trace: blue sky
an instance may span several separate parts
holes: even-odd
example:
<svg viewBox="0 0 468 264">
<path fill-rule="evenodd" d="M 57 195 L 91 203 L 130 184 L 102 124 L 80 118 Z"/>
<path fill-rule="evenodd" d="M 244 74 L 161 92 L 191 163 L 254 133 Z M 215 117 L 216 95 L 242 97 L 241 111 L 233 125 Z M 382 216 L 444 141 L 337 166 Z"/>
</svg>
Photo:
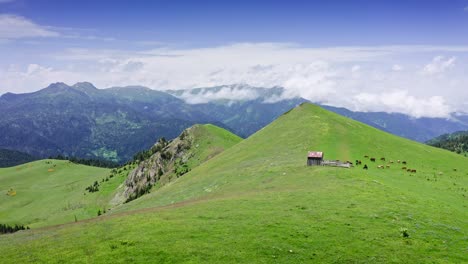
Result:
<svg viewBox="0 0 468 264">
<path fill-rule="evenodd" d="M 312 100 L 350 108 L 355 110 L 401 112 L 417 116 L 447 116 L 450 111 L 468 111 L 468 99 L 466 70 L 468 65 L 468 0 L 429 0 L 385 1 L 381 0 L 283 1 L 130 1 L 115 0 L 86 1 L 0 0 L 0 93 L 36 91 L 51 82 L 63 81 L 71 84 L 78 81 L 91 81 L 101 88 L 117 85 L 141 84 L 156 89 L 177 89 L 226 84 L 241 83 L 268 87 L 277 85 L 284 86 L 289 92 L 289 96 L 300 95 Z"/>
<path fill-rule="evenodd" d="M 155 41 L 188 45 L 216 45 L 234 42 L 294 42 L 312 46 L 320 46 L 412 44 L 438 44 L 447 45 L 460 44 L 468 41 L 468 15 L 464 9 L 468 6 L 468 1 L 448 0 L 406 0 L 384 1 L 380 0 L 278 1 L 139 1 L 108 0 L 96 1 L 48 0 L 13 0 L 0 5 L 0 12 L 19 15 L 30 19 L 38 24 L 80 30 L 105 38 L 113 38 L 125 41 Z"/>
</svg>

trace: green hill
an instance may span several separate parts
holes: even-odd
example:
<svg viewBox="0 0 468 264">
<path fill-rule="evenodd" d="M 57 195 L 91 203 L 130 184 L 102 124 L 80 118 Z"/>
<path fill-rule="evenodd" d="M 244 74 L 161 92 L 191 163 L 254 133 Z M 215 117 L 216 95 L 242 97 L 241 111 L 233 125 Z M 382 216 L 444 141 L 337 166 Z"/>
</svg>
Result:
<svg viewBox="0 0 468 264">
<path fill-rule="evenodd" d="M 161 138 L 150 150 L 137 154 L 136 157 L 140 159 L 139 163 L 129 174 L 125 182 L 125 186 L 114 201 L 131 201 L 143 195 L 151 190 L 153 186 L 159 187 L 163 186 L 180 177 L 201 164 L 221 153 L 232 146 L 240 142 L 243 139 L 222 128 L 209 124 L 203 125 L 195 125 L 185 130 L 176 138 L 168 142 Z"/>
<path fill-rule="evenodd" d="M 74 221 L 75 217 L 79 220 L 96 216 L 98 209 L 104 207 L 113 191 L 119 183 L 117 177 L 107 183 L 107 188 L 100 193 L 92 194 L 85 191 L 86 187 L 96 181 L 100 181 L 108 175 L 110 170 L 106 169 L 74 164 L 68 161 L 56 160 L 41 160 L 13 167 L 0 169 L 0 222 L 6 224 L 18 224 L 29 225 L 31 228 Z"/>
<path fill-rule="evenodd" d="M 313 263 L 317 262 L 426 263 L 467 263 L 468 201 L 468 163 L 465 157 L 391 135 L 309 104 L 304 104 L 285 114 L 259 132 L 192 170 L 181 178 L 94 220 L 52 228 L 24 231 L 0 237 L 0 249 L 4 262 L 64 262 L 125 263 L 129 262 L 242 263 Z M 307 150 L 324 150 L 326 159 L 354 160 L 359 159 L 370 167 L 365 171 L 359 166 L 350 169 L 327 167 L 306 167 Z M 364 158 L 365 154 L 378 159 L 376 163 Z M 413 174 L 401 169 L 403 166 L 416 170 Z M 377 165 L 388 165 L 388 169 L 378 169 Z M 408 162 L 404 166 L 398 160 Z"/>
<path fill-rule="evenodd" d="M 151 174 L 153 184 L 161 186 L 182 175 L 181 170 L 188 171 L 239 142 L 241 138 L 221 128 L 211 125 L 196 125 L 182 132 L 181 136 L 167 143 L 161 150 L 138 164 L 131 163 L 116 169 L 104 169 L 75 164 L 65 160 L 42 160 L 10 168 L 0 169 L 0 192 L 7 195 L 0 195 L 0 224 L 5 223 L 11 225 L 18 224 L 27 225 L 33 228 L 69 222 L 91 218 L 97 216 L 97 212 L 111 209 L 125 200 L 121 197 L 123 192 L 131 193 L 127 185 L 137 186 L 148 183 L 142 181 L 147 179 L 148 174 L 154 169 L 160 169 L 164 171 L 163 175 Z M 171 156 L 154 165 L 156 155 L 160 157 L 162 153 Z M 127 178 L 128 174 L 136 174 L 131 178 Z M 90 191 L 85 189 L 91 186 Z"/>
</svg>

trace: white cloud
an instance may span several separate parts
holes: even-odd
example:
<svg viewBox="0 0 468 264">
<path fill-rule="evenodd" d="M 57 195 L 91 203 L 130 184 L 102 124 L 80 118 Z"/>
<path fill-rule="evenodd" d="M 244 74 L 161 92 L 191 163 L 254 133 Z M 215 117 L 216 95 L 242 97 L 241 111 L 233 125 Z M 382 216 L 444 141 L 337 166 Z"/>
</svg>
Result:
<svg viewBox="0 0 468 264">
<path fill-rule="evenodd" d="M 59 81 L 57 80 L 63 81 L 69 83 L 73 83 L 77 80 L 82 78 L 81 74 L 74 73 L 71 71 L 65 71 L 55 70 L 50 67 L 46 67 L 36 64 L 28 64 L 25 69 L 16 65 L 10 65 L 10 67 L 4 71 L 0 71 L 0 81 L 4 87 L 20 87 L 36 85 L 40 87 L 45 87 L 52 83 Z M 13 88 L 10 92 L 16 92 Z"/>
<path fill-rule="evenodd" d="M 257 87 L 267 87 L 280 86 L 285 88 L 287 92 L 276 98 L 270 98 L 268 102 L 296 96 L 301 96 L 312 101 L 350 108 L 351 110 L 400 112 L 417 116 L 446 116 L 449 110 L 463 110 L 468 99 L 468 92 L 465 88 L 468 84 L 468 76 L 462 72 L 463 67 L 454 67 L 456 58 L 454 54 L 468 52 L 468 47 L 460 46 L 393 46 L 359 47 L 310 48 L 285 43 L 243 43 L 216 47 L 189 49 L 177 49 L 165 47 L 143 51 L 70 49 L 54 54 L 47 54 L 50 59 L 41 63 L 6 68 L 3 73 L 0 65 L 0 94 L 7 91 L 18 92 L 36 90 L 58 81 L 73 83 L 86 80 L 92 82 L 98 87 L 133 85 L 143 85 L 157 90 L 172 89 L 183 89 L 235 84 L 246 84 Z M 185 95 L 186 99 L 192 103 L 223 98 L 230 100 L 235 98 L 246 99 L 258 96 L 253 92 L 244 92 L 237 89 L 224 89 L 217 93 L 210 93 L 195 98 Z M 449 58 L 434 55 L 443 53 L 452 54 Z M 462 55 L 457 63 L 463 65 Z M 431 64 L 426 63 L 432 58 Z"/>
<path fill-rule="evenodd" d="M 464 11 L 468 12 L 468 7 L 467 5 L 464 9 Z"/>
<path fill-rule="evenodd" d="M 456 58 L 454 57 L 448 58 L 444 61 L 444 56 L 437 56 L 433 58 L 432 62 L 424 66 L 423 71 L 424 74 L 426 74 L 430 75 L 442 73 L 449 69 L 454 67 L 455 65 Z"/>
<path fill-rule="evenodd" d="M 0 39 L 19 39 L 23 38 L 44 37 L 57 37 L 61 35 L 58 32 L 54 31 L 47 27 L 39 25 L 23 17 L 14 15 L 6 14 L 0 14 Z"/>
<path fill-rule="evenodd" d="M 453 110 L 448 106 L 443 98 L 439 96 L 433 96 L 426 98 L 422 97 L 418 98 L 414 96 L 409 95 L 407 91 L 395 91 L 377 94 L 369 93 L 361 93 L 354 96 L 353 98 L 354 103 L 361 106 L 363 108 L 356 110 L 373 111 L 380 111 L 391 112 L 406 113 L 416 118 L 423 117 L 448 117 Z"/>
<path fill-rule="evenodd" d="M 395 64 L 392 66 L 392 70 L 396 72 L 403 70 L 403 67 L 401 65 Z"/>
<path fill-rule="evenodd" d="M 184 92 L 180 97 L 190 104 L 197 104 L 206 103 L 215 100 L 254 100 L 260 96 L 256 90 L 252 89 L 244 89 L 243 85 L 234 85 L 232 86 L 226 86 L 222 87 L 216 92 L 208 90 L 203 90 L 197 94 L 193 94 L 189 91 Z"/>
<path fill-rule="evenodd" d="M 56 27 L 41 25 L 38 24 L 25 17 L 9 14 L 0 14 L 0 41 L 37 38 L 58 37 L 65 39 L 75 39 L 89 41 L 102 41 L 106 42 L 115 41 L 115 38 L 98 36 L 89 34 L 92 29 L 87 29 Z"/>
</svg>

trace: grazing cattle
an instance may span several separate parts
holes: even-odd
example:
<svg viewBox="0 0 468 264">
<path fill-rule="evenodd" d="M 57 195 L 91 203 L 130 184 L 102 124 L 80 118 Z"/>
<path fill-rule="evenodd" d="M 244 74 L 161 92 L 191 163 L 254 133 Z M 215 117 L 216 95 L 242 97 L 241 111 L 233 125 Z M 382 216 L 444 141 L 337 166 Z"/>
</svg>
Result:
<svg viewBox="0 0 468 264">
<path fill-rule="evenodd" d="M 395 162 L 391 161 L 389 162 L 392 164 Z"/>
<path fill-rule="evenodd" d="M 397 163 L 400 163 L 402 161 L 398 160 L 397 159 Z"/>
<path fill-rule="evenodd" d="M 386 168 L 390 168 L 390 165 L 386 165 Z"/>
<path fill-rule="evenodd" d="M 452 170 L 456 172 L 458 170 L 455 168 Z"/>
<path fill-rule="evenodd" d="M 412 173 L 416 173 L 416 169 L 412 169 L 411 171 Z"/>
<path fill-rule="evenodd" d="M 406 167 L 402 167 L 403 170 L 406 170 L 408 168 Z"/>
<path fill-rule="evenodd" d="M 405 161 L 401 161 L 403 162 L 401 163 L 406 165 L 408 163 Z"/>
<path fill-rule="evenodd" d="M 378 168 L 383 169 L 384 169 L 384 166 L 382 165 L 378 165 Z"/>
<path fill-rule="evenodd" d="M 367 164 L 366 163 L 363 167 L 363 169 L 367 170 L 368 168 Z"/>
<path fill-rule="evenodd" d="M 379 160 L 383 161 L 387 160 L 383 157 Z"/>
<path fill-rule="evenodd" d="M 369 156 L 367 155 L 365 155 L 364 158 L 369 158 Z"/>
<path fill-rule="evenodd" d="M 372 162 L 375 162 L 377 160 L 374 158 L 370 158 L 371 163 Z"/>
<path fill-rule="evenodd" d="M 407 172 L 411 172 L 411 169 L 407 169 Z"/>
</svg>

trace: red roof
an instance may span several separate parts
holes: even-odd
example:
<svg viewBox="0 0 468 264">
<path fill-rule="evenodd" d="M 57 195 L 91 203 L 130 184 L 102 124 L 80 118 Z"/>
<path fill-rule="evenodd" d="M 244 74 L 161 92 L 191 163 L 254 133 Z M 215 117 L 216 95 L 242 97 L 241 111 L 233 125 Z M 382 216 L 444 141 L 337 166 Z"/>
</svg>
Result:
<svg viewBox="0 0 468 264">
<path fill-rule="evenodd" d="M 323 158 L 323 152 L 308 152 L 308 158 Z"/>
</svg>

